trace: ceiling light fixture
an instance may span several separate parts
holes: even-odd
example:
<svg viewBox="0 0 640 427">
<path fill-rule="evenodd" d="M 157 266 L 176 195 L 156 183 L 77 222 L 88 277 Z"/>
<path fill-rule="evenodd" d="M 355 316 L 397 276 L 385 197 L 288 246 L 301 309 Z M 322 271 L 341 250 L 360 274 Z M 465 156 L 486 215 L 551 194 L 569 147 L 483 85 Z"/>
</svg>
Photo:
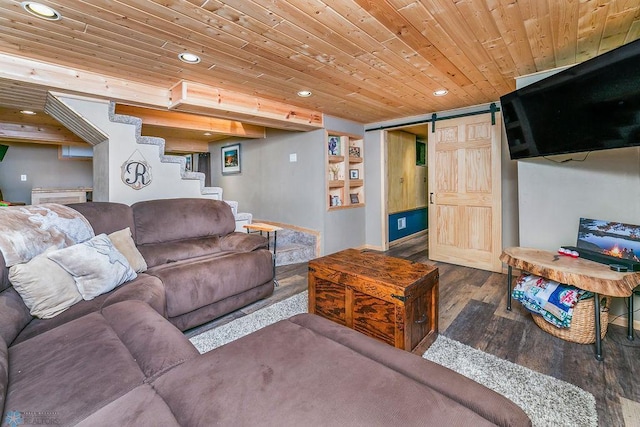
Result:
<svg viewBox="0 0 640 427">
<path fill-rule="evenodd" d="M 201 61 L 200 57 L 194 54 L 187 52 L 183 52 L 178 55 L 178 58 L 182 61 L 189 64 L 196 64 L 200 62 Z"/>
<path fill-rule="evenodd" d="M 21 110 L 20 113 L 27 115 L 36 115 L 36 112 L 35 112 L 31 110 Z"/>
<path fill-rule="evenodd" d="M 447 94 L 448 94 L 448 90 L 444 89 L 440 89 L 433 92 L 434 97 L 435 96 L 443 96 Z"/>
<path fill-rule="evenodd" d="M 31 1 L 23 1 L 21 4 L 24 10 L 33 15 L 40 18 L 50 20 L 61 20 L 62 15 L 52 8 L 43 4 Z"/>
<path fill-rule="evenodd" d="M 297 92 L 297 95 L 300 97 L 310 97 L 312 94 L 312 92 L 308 90 L 301 90 Z"/>
</svg>

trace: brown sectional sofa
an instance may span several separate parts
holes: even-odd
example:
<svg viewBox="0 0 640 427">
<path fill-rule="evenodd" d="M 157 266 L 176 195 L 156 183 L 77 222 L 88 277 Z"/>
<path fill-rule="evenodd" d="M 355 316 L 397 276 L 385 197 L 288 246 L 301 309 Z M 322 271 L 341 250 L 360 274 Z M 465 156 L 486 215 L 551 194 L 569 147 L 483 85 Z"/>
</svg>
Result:
<svg viewBox="0 0 640 427">
<path fill-rule="evenodd" d="M 128 226 L 150 269 L 135 279 L 91 301 L 82 301 L 52 319 L 34 319 L 8 280 L 7 269 L 1 259 L 0 328 L 0 402 L 3 406 L 3 425 L 55 424 L 92 426 L 131 425 L 140 426 L 287 425 L 531 425 L 527 416 L 514 404 L 490 390 L 440 366 L 313 315 L 305 314 L 280 322 L 201 356 L 181 331 L 235 309 L 273 292 L 271 255 L 264 247 L 266 243 L 260 236 L 233 232 L 233 217 L 221 201 L 186 199 L 142 202 L 129 206 L 111 203 L 90 203 L 72 206 L 89 220 L 97 233 L 110 233 Z"/>
</svg>

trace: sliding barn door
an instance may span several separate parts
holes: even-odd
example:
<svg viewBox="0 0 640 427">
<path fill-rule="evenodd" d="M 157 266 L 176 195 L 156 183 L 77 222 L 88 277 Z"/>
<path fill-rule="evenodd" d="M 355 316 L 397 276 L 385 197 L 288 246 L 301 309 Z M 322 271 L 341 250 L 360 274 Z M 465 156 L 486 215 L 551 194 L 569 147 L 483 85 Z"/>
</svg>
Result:
<svg viewBox="0 0 640 427">
<path fill-rule="evenodd" d="M 435 132 L 429 132 L 428 148 L 429 202 L 429 259 L 498 272 L 503 268 L 499 258 L 502 249 L 501 220 L 501 116 L 497 113 L 495 125 L 491 124 L 491 114 L 487 114 L 437 121 Z"/>
</svg>

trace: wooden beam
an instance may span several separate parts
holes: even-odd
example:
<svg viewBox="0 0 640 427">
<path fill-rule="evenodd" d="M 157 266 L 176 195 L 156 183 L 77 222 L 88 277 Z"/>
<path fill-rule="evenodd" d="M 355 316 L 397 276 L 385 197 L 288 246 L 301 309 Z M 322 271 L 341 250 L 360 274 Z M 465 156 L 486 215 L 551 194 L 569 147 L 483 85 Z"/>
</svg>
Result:
<svg viewBox="0 0 640 427">
<path fill-rule="evenodd" d="M 19 123 L 5 123 L 0 123 L 0 141 L 11 142 L 22 142 L 61 145 L 69 145 L 86 146 L 89 145 L 71 132 L 62 126 L 48 125 L 39 125 Z"/>
<path fill-rule="evenodd" d="M 254 96 L 194 83 L 181 82 L 168 89 L 123 79 L 51 64 L 6 54 L 0 52 L 0 78 L 27 84 L 33 84 L 49 90 L 64 91 L 72 94 L 96 97 L 130 105 L 156 108 L 173 110 L 204 115 L 249 123 L 260 126 L 291 130 L 311 130 L 323 128 L 323 117 L 322 113 Z"/>
<path fill-rule="evenodd" d="M 195 130 L 220 135 L 234 136 L 248 138 L 264 138 L 267 130 L 262 126 L 258 126 L 230 120 L 172 111 L 164 111 L 153 109 L 117 104 L 116 107 L 116 113 L 126 115 L 134 116 L 142 119 L 143 125 L 151 125 L 155 127 L 159 127 L 189 130 Z"/>
<path fill-rule="evenodd" d="M 209 145 L 207 142 L 190 140 L 172 139 L 165 139 L 165 153 L 205 153 L 209 151 Z"/>
<path fill-rule="evenodd" d="M 168 109 L 222 117 L 231 118 L 245 122 L 281 129 L 306 131 L 323 128 L 323 115 L 319 112 L 236 92 L 228 91 L 223 89 L 186 81 L 182 81 L 171 88 L 171 102 Z"/>
<path fill-rule="evenodd" d="M 95 96 L 100 98 L 139 105 L 166 108 L 169 98 L 169 93 L 167 89 L 94 73 L 46 63 L 6 54 L 0 52 L 0 78 L 27 83 L 37 84 L 50 89 L 69 91 L 69 93 Z"/>
<path fill-rule="evenodd" d="M 4 108 L 0 108 L 0 141 L 5 142 L 21 142 L 62 145 L 67 145 L 88 146 L 85 142 L 53 118 L 43 112 L 39 112 L 35 115 L 25 115 L 20 113 L 16 110 Z"/>
</svg>

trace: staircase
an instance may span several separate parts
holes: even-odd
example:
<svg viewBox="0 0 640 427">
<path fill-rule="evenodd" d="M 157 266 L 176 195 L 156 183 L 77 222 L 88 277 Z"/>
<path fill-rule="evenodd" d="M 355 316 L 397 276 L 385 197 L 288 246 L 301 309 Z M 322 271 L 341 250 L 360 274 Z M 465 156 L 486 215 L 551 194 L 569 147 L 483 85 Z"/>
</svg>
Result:
<svg viewBox="0 0 640 427">
<path fill-rule="evenodd" d="M 143 200 L 162 198 L 176 198 L 197 197 L 223 200 L 223 190 L 219 187 L 204 187 L 205 177 L 203 173 L 187 171 L 185 156 L 165 155 L 165 140 L 161 138 L 141 135 L 143 121 L 139 118 L 115 113 L 115 103 L 111 102 L 64 94 L 54 94 L 49 92 L 44 110 L 94 147 L 94 184 L 93 193 L 95 201 L 109 201 L 130 204 Z M 120 179 L 125 163 L 132 158 L 143 160 L 150 171 L 149 184 L 142 188 L 132 189 L 123 182 L 124 178 Z M 237 202 L 227 201 L 232 207 L 238 228 L 251 219 L 251 214 L 237 212 Z"/>
</svg>

